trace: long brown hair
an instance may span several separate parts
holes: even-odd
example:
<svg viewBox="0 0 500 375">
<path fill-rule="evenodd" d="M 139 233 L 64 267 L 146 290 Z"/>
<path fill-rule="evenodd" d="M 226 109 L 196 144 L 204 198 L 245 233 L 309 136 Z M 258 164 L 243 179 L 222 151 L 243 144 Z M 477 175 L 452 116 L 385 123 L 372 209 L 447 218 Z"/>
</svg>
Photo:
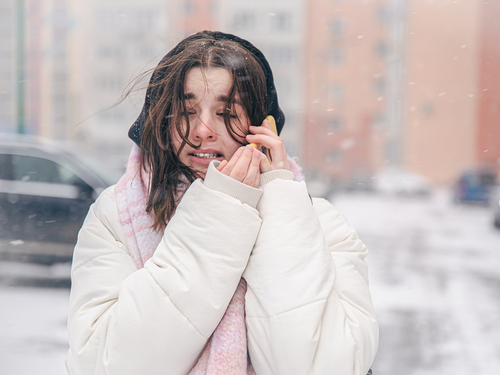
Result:
<svg viewBox="0 0 500 375">
<path fill-rule="evenodd" d="M 189 117 L 184 98 L 184 85 L 188 71 L 196 66 L 204 69 L 217 67 L 227 69 L 233 80 L 223 117 L 227 131 L 234 140 L 242 145 L 246 130 L 239 126 L 234 130 L 233 124 L 242 124 L 239 120 L 231 122 L 231 117 L 234 113 L 235 96 L 237 92 L 243 108 L 251 124 L 260 125 L 266 115 L 268 104 L 265 73 L 262 64 L 255 56 L 239 43 L 229 40 L 216 40 L 208 34 L 201 32 L 184 39 L 174 49 L 175 53 L 163 59 L 153 73 L 155 80 L 148 87 L 150 106 L 141 141 L 141 159 L 143 168 L 151 173 L 150 189 L 146 209 L 154 215 L 154 229 L 159 230 L 165 227 L 166 223 L 173 216 L 177 204 L 176 197 L 183 175 L 191 183 L 198 177 L 194 171 L 180 161 L 179 154 L 186 144 L 194 148 L 201 147 L 190 142 L 188 138 L 190 130 Z M 174 130 L 183 142 L 177 151 L 173 145 Z"/>
</svg>

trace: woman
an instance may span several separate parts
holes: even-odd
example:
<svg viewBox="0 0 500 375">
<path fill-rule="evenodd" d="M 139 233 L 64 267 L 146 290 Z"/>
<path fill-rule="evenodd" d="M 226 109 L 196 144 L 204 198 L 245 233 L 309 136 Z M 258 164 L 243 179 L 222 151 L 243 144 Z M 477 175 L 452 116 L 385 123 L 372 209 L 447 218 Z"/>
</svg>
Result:
<svg viewBox="0 0 500 375">
<path fill-rule="evenodd" d="M 117 185 L 104 191 L 92 207 L 80 232 L 74 255 L 69 321 L 70 350 L 66 361 L 69 374 L 361 374 L 366 374 L 375 356 L 378 340 L 378 329 L 368 287 L 366 248 L 338 211 L 325 200 L 310 198 L 297 166 L 287 156 L 283 143 L 264 119 L 268 115 L 275 116 L 279 133 L 284 125 L 284 116 L 279 108 L 271 70 L 263 54 L 250 43 L 233 35 L 204 31 L 186 38 L 164 57 L 153 73 L 141 114 L 128 133 L 135 143 L 125 174 Z M 272 162 L 259 150 L 248 144 L 256 143 L 268 149 Z"/>
</svg>

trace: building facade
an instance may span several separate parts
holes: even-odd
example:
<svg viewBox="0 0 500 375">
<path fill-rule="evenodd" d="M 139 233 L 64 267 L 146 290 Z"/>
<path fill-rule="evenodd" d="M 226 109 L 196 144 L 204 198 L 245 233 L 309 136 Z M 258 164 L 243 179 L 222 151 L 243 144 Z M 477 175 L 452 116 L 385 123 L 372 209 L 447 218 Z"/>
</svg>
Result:
<svg viewBox="0 0 500 375">
<path fill-rule="evenodd" d="M 365 183 L 373 171 L 383 166 L 387 119 L 386 113 L 388 80 L 387 63 L 389 49 L 387 1 L 381 0 L 376 1 L 336 2 L 322 0 L 308 1 L 308 22 L 306 47 L 305 80 L 305 108 L 306 112 L 304 126 L 304 165 L 310 173 L 318 178 L 336 179 L 346 182 Z"/>
</svg>

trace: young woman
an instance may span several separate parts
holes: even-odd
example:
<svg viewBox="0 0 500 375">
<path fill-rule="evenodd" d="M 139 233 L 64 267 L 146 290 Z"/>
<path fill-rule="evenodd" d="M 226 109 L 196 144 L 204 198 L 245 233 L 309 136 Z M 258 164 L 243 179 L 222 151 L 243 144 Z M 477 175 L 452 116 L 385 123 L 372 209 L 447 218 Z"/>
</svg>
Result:
<svg viewBox="0 0 500 375">
<path fill-rule="evenodd" d="M 204 31 L 186 38 L 164 57 L 152 75 L 141 114 L 128 133 L 135 143 L 124 175 L 118 184 L 104 191 L 92 207 L 80 232 L 74 255 L 68 332 L 70 345 L 66 368 L 70 374 L 147 375 L 204 374 L 320 374 L 365 375 L 372 364 L 378 344 L 378 329 L 369 291 L 365 247 L 340 213 L 327 201 L 310 197 L 296 165 L 287 155 L 283 142 L 264 119 L 270 114 L 276 118 L 278 133 L 284 125 L 284 117 L 279 107 L 271 70 L 263 54 L 249 42 L 228 34 Z M 248 143 L 256 143 L 268 150 L 271 160 Z"/>
</svg>

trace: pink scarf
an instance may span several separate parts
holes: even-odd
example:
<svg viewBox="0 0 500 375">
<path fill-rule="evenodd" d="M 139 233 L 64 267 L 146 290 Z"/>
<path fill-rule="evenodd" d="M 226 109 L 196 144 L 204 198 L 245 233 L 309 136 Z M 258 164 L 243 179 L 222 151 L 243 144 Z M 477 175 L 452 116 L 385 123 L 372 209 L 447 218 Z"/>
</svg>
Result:
<svg viewBox="0 0 500 375">
<path fill-rule="evenodd" d="M 247 355 L 247 344 L 245 318 L 245 296 L 247 288 L 246 282 L 242 277 L 223 317 L 205 346 L 189 375 L 256 375 Z M 149 182 L 149 174 L 141 168 L 140 149 L 134 144 L 129 158 L 126 172 L 117 185 L 115 190 L 120 220 L 126 237 L 131 255 L 138 269 L 143 268 L 144 264 L 153 254 L 163 235 L 163 231 L 156 232 L 152 229 L 153 217 L 145 211 L 147 199 Z M 296 180 L 303 180 L 300 169 L 294 161 L 289 158 L 289 162 Z"/>
</svg>

